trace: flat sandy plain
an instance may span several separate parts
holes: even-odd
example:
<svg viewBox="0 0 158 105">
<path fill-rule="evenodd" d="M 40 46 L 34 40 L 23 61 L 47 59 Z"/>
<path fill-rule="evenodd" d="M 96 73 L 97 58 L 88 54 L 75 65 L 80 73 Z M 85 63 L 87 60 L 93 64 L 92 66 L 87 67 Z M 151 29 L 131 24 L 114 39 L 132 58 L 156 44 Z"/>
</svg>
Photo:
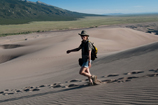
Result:
<svg viewBox="0 0 158 105">
<path fill-rule="evenodd" d="M 158 103 L 158 64 L 157 65 L 158 59 L 158 36 L 156 35 L 139 31 L 128 28 L 118 27 L 101 27 L 97 28 L 85 29 L 90 36 L 90 41 L 96 45 L 98 49 L 98 58 L 92 64 L 91 73 L 97 75 L 98 79 L 103 82 L 99 85 L 93 86 L 87 86 L 87 78 L 79 75 L 79 69 L 78 60 L 81 56 L 81 52 L 66 54 L 67 50 L 75 48 L 79 46 L 81 42 L 81 38 L 78 34 L 81 30 L 74 30 L 54 32 L 35 33 L 24 35 L 18 35 L 2 37 L 0 39 L 0 105 L 157 105 Z"/>
</svg>

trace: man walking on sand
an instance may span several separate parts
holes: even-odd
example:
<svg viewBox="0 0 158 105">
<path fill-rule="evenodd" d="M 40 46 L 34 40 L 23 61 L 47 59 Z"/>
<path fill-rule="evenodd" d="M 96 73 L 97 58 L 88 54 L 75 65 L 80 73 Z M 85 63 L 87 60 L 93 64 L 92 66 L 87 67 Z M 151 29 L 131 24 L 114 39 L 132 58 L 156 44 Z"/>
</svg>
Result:
<svg viewBox="0 0 158 105">
<path fill-rule="evenodd" d="M 91 75 L 90 71 L 92 59 L 91 61 L 91 53 L 93 48 L 91 42 L 90 44 L 88 37 L 89 39 L 89 35 L 85 33 L 87 32 L 84 30 L 80 33 L 82 34 L 79 33 L 80 37 L 81 35 L 82 42 L 79 47 L 71 50 L 68 50 L 67 53 L 68 54 L 72 52 L 79 51 L 81 48 L 82 50 L 82 59 L 83 63 L 80 70 L 79 74 L 83 75 L 84 76 L 88 77 L 89 81 L 89 85 L 94 85 L 97 77 L 95 75 Z"/>
</svg>

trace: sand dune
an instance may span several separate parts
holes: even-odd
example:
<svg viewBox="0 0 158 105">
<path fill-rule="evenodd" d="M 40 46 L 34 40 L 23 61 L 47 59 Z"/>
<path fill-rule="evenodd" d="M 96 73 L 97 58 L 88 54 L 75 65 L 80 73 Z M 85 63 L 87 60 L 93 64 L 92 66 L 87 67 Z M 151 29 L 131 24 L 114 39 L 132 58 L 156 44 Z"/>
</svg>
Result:
<svg viewBox="0 0 158 105">
<path fill-rule="evenodd" d="M 102 85 L 91 87 L 87 86 L 87 82 L 86 78 L 78 74 L 79 70 L 78 62 L 78 58 L 81 56 L 80 52 L 70 53 L 72 54 L 66 54 L 66 51 L 69 49 L 75 48 L 79 46 L 81 42 L 81 38 L 78 34 L 82 30 L 76 30 L 59 32 L 55 32 L 37 33 L 26 35 L 9 36 L 0 38 L 0 103 L 5 105 L 10 104 L 29 104 L 34 105 L 55 104 L 118 104 L 122 105 L 131 104 L 147 104 L 151 103 L 155 105 L 158 103 L 156 99 L 158 96 L 156 88 L 158 87 L 157 80 L 157 70 L 158 68 L 157 63 L 158 59 L 156 58 L 157 54 L 157 50 L 158 44 L 154 42 L 158 42 L 158 36 L 134 30 L 126 28 L 93 28 L 86 30 L 90 36 L 90 41 L 94 43 L 97 47 L 99 51 L 98 55 L 98 59 L 93 63 L 91 70 L 92 74 L 96 74 L 102 83 Z M 139 98 L 135 102 L 135 97 Z M 151 100 L 147 99 L 151 96 Z"/>
</svg>

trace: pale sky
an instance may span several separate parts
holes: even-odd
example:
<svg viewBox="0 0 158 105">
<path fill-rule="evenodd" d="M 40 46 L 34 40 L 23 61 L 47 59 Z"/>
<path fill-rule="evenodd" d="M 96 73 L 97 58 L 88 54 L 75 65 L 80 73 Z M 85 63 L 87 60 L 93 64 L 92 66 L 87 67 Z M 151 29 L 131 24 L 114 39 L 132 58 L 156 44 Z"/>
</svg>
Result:
<svg viewBox="0 0 158 105">
<path fill-rule="evenodd" d="M 117 13 L 145 13 L 154 12 L 158 12 L 158 0 L 39 0 L 40 1 L 50 5 L 56 6 L 60 8 L 65 9 L 72 11 L 84 13 L 100 14 Z M 28 0 L 31 1 L 36 2 L 37 0 Z"/>
</svg>

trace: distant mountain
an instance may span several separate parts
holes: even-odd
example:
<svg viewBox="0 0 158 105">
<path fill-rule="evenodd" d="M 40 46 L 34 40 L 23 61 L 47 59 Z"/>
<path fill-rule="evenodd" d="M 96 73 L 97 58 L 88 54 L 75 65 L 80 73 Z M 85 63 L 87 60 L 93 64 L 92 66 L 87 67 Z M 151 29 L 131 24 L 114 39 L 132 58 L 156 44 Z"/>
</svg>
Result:
<svg viewBox="0 0 158 105">
<path fill-rule="evenodd" d="M 104 14 L 102 15 L 111 16 L 128 16 L 141 15 L 157 15 L 158 13 L 158 12 L 147 12 L 143 13 L 112 13 Z"/>
<path fill-rule="evenodd" d="M 103 14 L 103 15 L 116 16 L 121 15 L 125 15 L 122 13 L 106 13 L 108 14 Z"/>
<path fill-rule="evenodd" d="M 25 23 L 33 21 L 61 21 L 74 20 L 78 18 L 80 18 L 84 16 L 93 16 L 90 14 L 85 14 L 81 13 L 73 12 L 63 9 L 53 6 L 43 3 L 39 1 L 35 2 L 33 2 L 26 0 L 0 0 L 0 24 L 18 24 Z"/>
</svg>

